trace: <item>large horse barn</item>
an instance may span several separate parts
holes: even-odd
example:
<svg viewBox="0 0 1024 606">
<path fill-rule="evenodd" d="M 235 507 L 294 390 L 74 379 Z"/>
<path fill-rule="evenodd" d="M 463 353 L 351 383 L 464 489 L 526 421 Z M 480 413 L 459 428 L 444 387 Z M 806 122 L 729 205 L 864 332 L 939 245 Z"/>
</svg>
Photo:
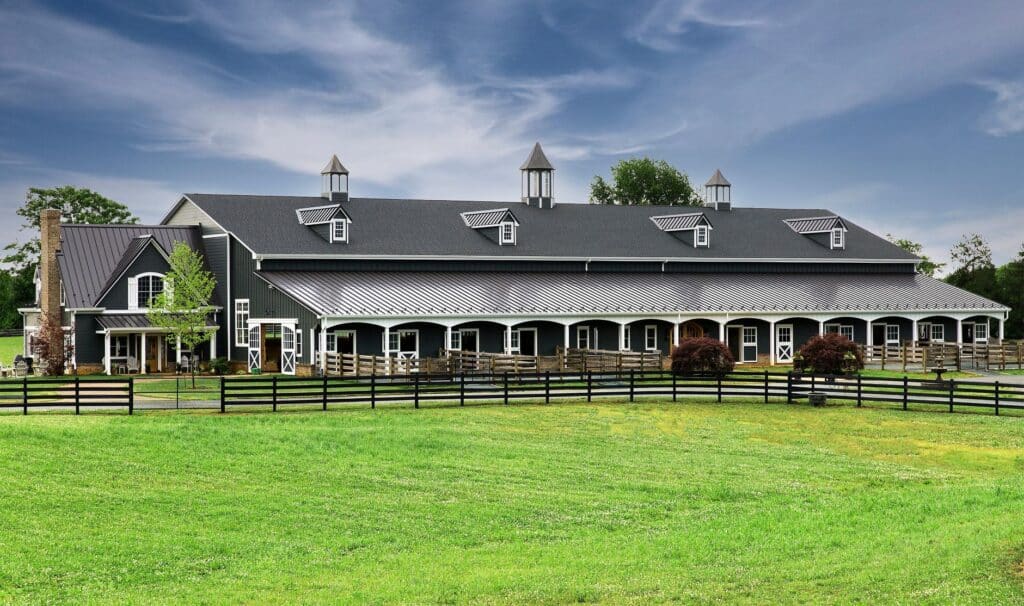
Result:
<svg viewBox="0 0 1024 606">
<path fill-rule="evenodd" d="M 27 352 L 42 313 L 59 305 L 74 339 L 73 364 L 80 372 L 167 372 L 183 360 L 227 356 L 236 368 L 295 374 L 356 370 L 337 360 L 382 359 L 387 369 L 417 370 L 423 360 L 490 352 L 498 356 L 554 356 L 577 350 L 666 352 L 680 339 L 707 335 L 726 342 L 739 363 L 785 364 L 811 335 L 837 331 L 868 347 L 941 342 L 952 344 L 992 343 L 1001 337 L 1008 308 L 916 272 L 917 258 L 841 216 L 825 210 L 733 207 L 730 184 L 718 170 L 704 186 L 704 207 L 590 205 L 556 203 L 554 170 L 538 143 L 521 167 L 522 197 L 515 202 L 361 198 L 349 197 L 349 172 L 335 156 L 321 172 L 321 196 L 185 194 L 157 226 L 64 225 L 54 210 L 44 215 L 38 306 L 24 310 Z M 170 250 L 178 240 L 201 252 L 217 281 L 210 324 L 218 329 L 203 351 L 186 352 L 147 320 L 146 303 L 162 288 Z"/>
</svg>

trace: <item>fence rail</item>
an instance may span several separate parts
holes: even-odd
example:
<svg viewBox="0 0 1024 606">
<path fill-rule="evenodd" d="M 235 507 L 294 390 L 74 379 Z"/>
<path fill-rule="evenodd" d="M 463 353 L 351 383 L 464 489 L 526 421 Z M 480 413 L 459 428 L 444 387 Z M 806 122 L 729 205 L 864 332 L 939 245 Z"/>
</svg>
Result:
<svg viewBox="0 0 1024 606">
<path fill-rule="evenodd" d="M 79 378 L 69 379 L 58 377 L 48 378 L 38 378 L 0 381 L 0 408 L 20 408 L 26 416 L 30 408 L 74 408 L 76 414 L 80 413 L 82 407 L 101 407 L 126 408 L 129 415 L 133 414 L 135 405 L 134 378 L 85 380 Z"/>
<path fill-rule="evenodd" d="M 919 368 L 926 371 L 936 367 L 960 370 L 966 369 L 1005 370 L 1015 368 L 1024 370 L 1024 342 L 1007 340 L 998 342 L 969 344 L 907 342 L 902 344 L 863 346 L 862 350 L 867 363 L 884 369 L 897 369 L 905 371 Z"/>
<path fill-rule="evenodd" d="M 888 403 L 906 410 L 910 404 L 948 407 L 952 412 L 956 406 L 992 409 L 997 415 L 1004 409 L 1024 409 L 1024 386 L 994 382 L 955 380 L 912 380 L 908 378 L 841 377 L 762 371 L 734 372 L 723 376 L 677 375 L 665 370 L 641 372 L 634 369 L 620 373 L 549 371 L 527 374 L 507 372 L 480 374 L 439 374 L 417 373 L 383 377 L 374 375 L 358 380 L 334 377 L 303 378 L 289 377 L 223 379 L 221 385 L 221 411 L 236 406 L 270 406 L 276 411 L 278 406 L 318 404 L 325 410 L 331 405 L 367 405 L 372 408 L 387 402 L 411 403 L 417 409 L 421 403 L 433 401 L 464 404 L 476 400 L 499 401 L 506 405 L 514 401 L 551 401 L 555 399 L 584 398 L 589 402 L 596 398 L 625 397 L 632 401 L 639 397 L 699 397 L 713 398 L 720 402 L 726 397 L 756 398 L 767 403 L 773 398 L 792 402 L 815 394 L 860 405 L 866 402 Z"/>
</svg>

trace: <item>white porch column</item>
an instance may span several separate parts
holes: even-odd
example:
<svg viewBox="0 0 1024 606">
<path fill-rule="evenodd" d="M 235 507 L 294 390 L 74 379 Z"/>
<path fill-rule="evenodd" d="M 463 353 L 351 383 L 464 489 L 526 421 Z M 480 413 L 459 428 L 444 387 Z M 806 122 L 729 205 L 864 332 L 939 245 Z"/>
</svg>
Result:
<svg viewBox="0 0 1024 606">
<path fill-rule="evenodd" d="M 104 335 L 104 368 L 105 374 L 110 375 L 111 373 L 111 350 L 110 352 L 111 338 L 110 333 L 108 330 Z"/>
<path fill-rule="evenodd" d="M 626 348 L 625 343 L 625 331 L 626 327 L 625 323 L 620 323 L 618 329 L 618 347 L 619 351 L 625 351 Z"/>
<path fill-rule="evenodd" d="M 512 344 L 512 328 L 510 325 L 505 328 L 504 338 L 505 342 L 504 349 L 506 355 L 511 354 Z"/>
<path fill-rule="evenodd" d="M 999 338 L 1000 344 L 1004 339 L 1004 326 L 1005 322 L 1004 318 L 1000 317 L 998 321 L 999 323 Z"/>
<path fill-rule="evenodd" d="M 327 330 L 323 328 L 323 324 L 321 322 L 321 326 L 319 342 L 319 354 L 320 358 L 319 361 L 322 374 L 326 376 L 327 370 Z"/>
<path fill-rule="evenodd" d="M 918 330 L 919 330 L 918 323 L 918 318 L 912 318 L 911 345 L 919 341 L 919 337 Z"/>
<path fill-rule="evenodd" d="M 823 336 L 825 333 L 825 321 L 823 320 L 819 320 L 819 336 Z"/>
<path fill-rule="evenodd" d="M 216 348 L 217 333 L 215 333 L 211 336 L 210 343 L 210 357 L 211 361 L 217 357 L 217 346 Z"/>
<path fill-rule="evenodd" d="M 567 351 L 570 347 L 570 325 L 565 323 L 564 328 L 564 352 L 568 352 Z"/>
<path fill-rule="evenodd" d="M 445 344 L 445 350 L 451 350 L 452 342 L 452 328 L 450 325 L 446 327 Z"/>
<path fill-rule="evenodd" d="M 723 322 L 719 322 L 719 341 L 724 344 L 726 340 L 726 322 L 722 321 Z"/>
<path fill-rule="evenodd" d="M 165 341 L 166 337 L 162 335 L 156 337 L 158 342 L 157 353 L 157 366 L 158 372 L 163 372 L 163 358 L 165 345 Z"/>
<path fill-rule="evenodd" d="M 383 330 L 383 344 L 382 348 L 384 357 L 390 357 L 391 353 L 389 348 L 390 346 L 390 326 L 385 326 Z"/>
<path fill-rule="evenodd" d="M 769 364 L 773 367 L 776 363 L 776 355 L 777 351 L 776 336 L 776 324 L 777 320 L 769 320 L 769 335 L 770 339 Z"/>
<path fill-rule="evenodd" d="M 957 317 L 956 322 L 956 341 L 955 341 L 957 345 L 962 345 L 963 343 L 962 319 Z"/>
<path fill-rule="evenodd" d="M 672 342 L 670 345 L 669 351 L 671 352 L 672 348 L 677 347 L 679 343 L 680 333 L 680 323 L 674 322 L 672 328 Z"/>
<path fill-rule="evenodd" d="M 140 365 L 139 370 L 140 374 L 146 374 L 147 335 L 146 332 L 141 333 L 140 360 Z"/>
<path fill-rule="evenodd" d="M 181 351 L 181 341 L 180 337 L 176 337 L 176 351 L 175 355 L 176 359 L 176 364 L 180 365 L 182 356 Z"/>
</svg>

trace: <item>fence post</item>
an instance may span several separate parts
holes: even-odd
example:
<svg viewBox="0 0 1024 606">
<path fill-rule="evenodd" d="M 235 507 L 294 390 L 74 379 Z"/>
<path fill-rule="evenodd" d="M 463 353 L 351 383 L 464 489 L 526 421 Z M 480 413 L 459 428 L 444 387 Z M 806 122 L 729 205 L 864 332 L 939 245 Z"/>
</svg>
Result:
<svg viewBox="0 0 1024 606">
<path fill-rule="evenodd" d="M 464 371 L 460 373 L 460 406 L 465 406 L 465 375 Z"/>
<path fill-rule="evenodd" d="M 328 395 L 328 380 L 326 374 L 322 378 L 322 410 L 327 411 Z"/>
<path fill-rule="evenodd" d="M 955 380 L 950 378 L 949 385 L 949 412 L 951 413 L 953 412 L 954 402 Z"/>
<path fill-rule="evenodd" d="M 550 370 L 545 371 L 545 402 L 546 404 L 550 403 Z"/>
<path fill-rule="evenodd" d="M 276 412 L 277 406 L 277 377 L 275 374 L 272 378 L 272 411 Z"/>
<path fill-rule="evenodd" d="M 908 345 L 905 341 L 902 348 L 902 369 L 905 373 L 907 368 Z"/>
<path fill-rule="evenodd" d="M 787 403 L 792 403 L 793 399 L 792 395 L 793 389 L 793 374 L 791 370 L 787 372 Z"/>
<path fill-rule="evenodd" d="M 128 395 L 128 411 L 129 415 L 133 415 L 134 403 L 134 378 L 129 376 Z"/>
<path fill-rule="evenodd" d="M 419 378 L 419 374 L 414 374 L 414 408 L 419 409 L 419 386 L 420 385 Z"/>
<path fill-rule="evenodd" d="M 675 372 L 671 372 L 672 380 L 672 401 L 675 402 L 677 401 L 677 376 Z"/>
<path fill-rule="evenodd" d="M 23 379 L 23 384 L 22 388 L 23 396 L 23 415 L 27 415 L 28 409 L 28 381 L 26 375 Z"/>
<path fill-rule="evenodd" d="M 630 369 L 629 390 L 629 401 L 634 403 L 635 378 L 635 369 Z"/>
<path fill-rule="evenodd" d="M 769 373 L 766 368 L 764 371 L 764 403 L 768 404 L 769 400 Z"/>
<path fill-rule="evenodd" d="M 716 382 L 717 388 L 717 402 L 720 403 L 722 402 L 722 375 L 718 373 Z"/>
<path fill-rule="evenodd" d="M 588 403 L 592 402 L 592 371 L 588 370 L 587 373 L 587 401 Z"/>
<path fill-rule="evenodd" d="M 75 381 L 75 413 L 76 415 L 80 414 L 80 379 L 76 374 Z"/>
<path fill-rule="evenodd" d="M 225 412 L 225 394 L 226 380 L 223 374 L 220 378 L 220 412 L 223 413 Z"/>
<path fill-rule="evenodd" d="M 907 410 L 908 400 L 908 377 L 904 374 L 903 381 L 903 402 L 902 404 L 903 410 Z"/>
<path fill-rule="evenodd" d="M 862 402 L 862 377 L 859 373 L 857 376 L 857 402 L 856 406 L 861 408 Z"/>
<path fill-rule="evenodd" d="M 1000 384 L 998 380 L 994 383 L 994 392 L 995 414 L 998 417 L 1000 413 L 999 409 L 1000 403 Z"/>
<path fill-rule="evenodd" d="M 812 392 L 816 391 L 816 378 L 815 374 L 811 374 L 811 390 Z"/>
<path fill-rule="evenodd" d="M 509 374 L 507 370 L 503 373 L 504 398 L 504 405 L 508 406 L 509 402 L 509 383 L 508 378 Z"/>
<path fill-rule="evenodd" d="M 370 393 L 371 409 L 375 409 L 376 391 L 376 375 L 375 373 L 371 375 L 370 389 Z"/>
</svg>

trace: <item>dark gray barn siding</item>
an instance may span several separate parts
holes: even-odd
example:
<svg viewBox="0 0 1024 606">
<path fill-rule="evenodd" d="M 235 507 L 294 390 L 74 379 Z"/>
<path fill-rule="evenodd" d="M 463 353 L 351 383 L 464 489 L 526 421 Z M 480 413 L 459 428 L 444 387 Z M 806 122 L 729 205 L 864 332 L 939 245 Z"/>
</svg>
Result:
<svg viewBox="0 0 1024 606">
<path fill-rule="evenodd" d="M 128 278 L 142 273 L 153 272 L 165 275 L 169 269 L 168 263 L 164 258 L 153 246 L 148 246 L 101 301 L 99 306 L 110 309 L 128 309 L 128 293 L 127 284 Z"/>
<path fill-rule="evenodd" d="M 78 364 L 99 364 L 103 362 L 104 350 L 104 336 L 96 333 L 101 328 L 96 321 L 96 314 L 76 313 L 74 329 L 75 333 L 75 358 Z"/>
<path fill-rule="evenodd" d="M 208 265 L 216 280 L 215 293 L 215 300 L 224 303 L 225 312 L 218 314 L 216 318 L 221 328 L 216 335 L 218 356 L 225 356 L 229 353 L 228 344 L 228 323 L 224 321 L 230 314 L 227 310 L 230 308 L 228 288 L 228 256 L 229 237 L 204 238 L 204 252 Z"/>
</svg>

